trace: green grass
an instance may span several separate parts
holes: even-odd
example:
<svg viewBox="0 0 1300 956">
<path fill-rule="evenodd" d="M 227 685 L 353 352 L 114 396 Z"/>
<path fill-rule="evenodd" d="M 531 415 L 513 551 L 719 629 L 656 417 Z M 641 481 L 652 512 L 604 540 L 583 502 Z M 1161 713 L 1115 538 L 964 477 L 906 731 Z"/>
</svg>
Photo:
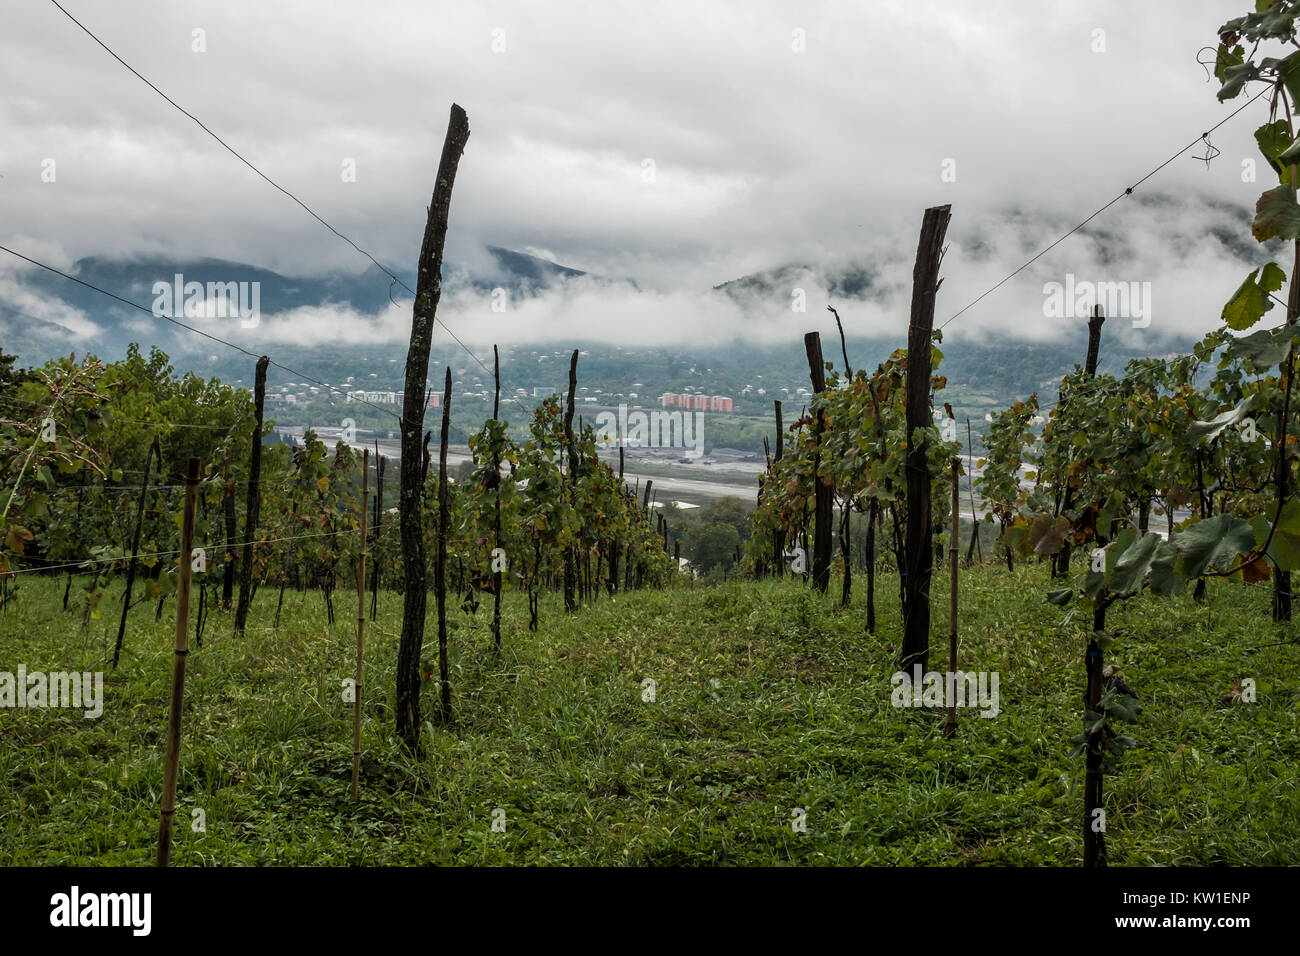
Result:
<svg viewBox="0 0 1300 956">
<path fill-rule="evenodd" d="M 630 865 L 704 864 L 1079 865 L 1083 761 L 1068 758 L 1069 738 L 1081 728 L 1083 633 L 1043 600 L 1047 566 L 988 567 L 963 572 L 961 668 L 999 672 L 1001 713 L 993 720 L 963 710 L 957 739 L 943 739 L 940 714 L 889 705 L 899 630 L 895 577 L 879 580 L 877 635 L 863 633 L 865 580 L 856 580 L 854 608 L 842 611 L 793 580 L 621 595 L 567 617 L 554 597 L 544 601 L 540 633 L 527 632 L 525 602 L 508 594 L 502 655 L 490 654 L 490 602 L 474 617 L 454 613 L 451 648 L 455 726 L 425 729 L 423 759 L 409 759 L 394 739 L 392 709 L 400 597 L 381 594 L 379 621 L 368 628 L 362 800 L 349 799 L 351 707 L 342 701 L 341 683 L 352 671 L 354 603 L 336 594 L 339 623 L 330 633 L 319 593 L 288 594 L 279 631 L 269 628 L 275 592 L 259 594 L 246 638 L 231 637 L 231 615 L 212 614 L 203 644 L 189 658 L 175 865 L 505 864 Z M 1300 740 L 1299 647 L 1268 621 L 1269 591 L 1213 582 L 1208 605 L 1143 597 L 1111 609 L 1112 653 L 1145 707 L 1132 733 L 1140 744 L 1105 783 L 1112 865 L 1300 864 L 1300 792 L 1293 783 Z M 172 640 L 171 603 L 160 623 L 146 604 L 133 611 L 122 667 L 106 674 L 104 715 L 96 721 L 60 710 L 0 710 L 0 846 L 5 864 L 148 865 L 156 842 Z M 61 611 L 61 581 L 24 579 L 18 598 L 0 616 L 0 670 L 102 669 L 116 629 L 117 588 L 83 634 L 79 610 Z M 936 577 L 933 667 L 946 660 L 946 583 Z M 1258 701 L 1223 705 L 1218 698 L 1241 676 L 1257 680 Z M 431 604 L 425 660 L 436 661 L 436 627 Z M 806 810 L 806 833 L 790 828 L 794 807 Z M 506 832 L 491 831 L 493 808 L 505 810 Z M 656 701 L 642 701 L 643 679 L 656 681 Z M 206 814 L 206 832 L 189 827 L 195 807 Z M 423 695 L 427 714 L 437 695 L 432 681 Z"/>
</svg>

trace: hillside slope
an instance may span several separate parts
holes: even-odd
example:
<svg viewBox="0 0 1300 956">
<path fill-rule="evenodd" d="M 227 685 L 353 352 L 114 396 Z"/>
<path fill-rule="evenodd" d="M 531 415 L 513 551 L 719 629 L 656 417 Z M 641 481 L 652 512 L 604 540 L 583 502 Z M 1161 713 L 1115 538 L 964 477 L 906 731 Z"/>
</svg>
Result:
<svg viewBox="0 0 1300 956">
<path fill-rule="evenodd" d="M 993 565 L 962 573 L 962 668 L 1000 673 L 1000 707 L 994 719 L 963 710 L 957 739 L 942 739 L 939 714 L 890 706 L 898 627 L 895 578 L 879 579 L 880 633 L 863 634 L 861 605 L 842 613 L 795 581 L 623 594 L 566 617 L 554 595 L 544 599 L 540 633 L 529 634 L 521 595 L 508 595 L 503 656 L 492 658 L 487 616 L 454 615 L 451 642 L 455 727 L 427 730 L 424 760 L 404 758 L 392 736 L 394 656 L 401 599 L 385 592 L 369 638 L 362 802 L 350 801 L 350 708 L 339 698 L 340 681 L 351 673 L 352 630 L 326 627 L 320 594 L 288 595 L 280 629 L 268 626 L 275 595 L 258 595 L 247 640 L 230 639 L 230 616 L 213 612 L 202 648 L 191 652 L 180 788 L 182 815 L 203 808 L 207 832 L 180 828 L 172 862 L 181 865 L 244 864 L 1038 864 L 1076 866 L 1081 855 L 1082 762 L 1066 755 L 1080 725 L 1082 636 L 1042 600 L 1047 567 L 1029 565 L 1013 575 Z M 1269 647 L 1268 592 L 1214 582 L 1207 607 L 1140 598 L 1112 611 L 1117 659 L 1146 708 L 1132 732 L 1139 744 L 1107 782 L 1109 860 L 1116 865 L 1295 864 L 1300 861 L 1300 794 L 1294 787 L 1294 754 L 1300 750 L 1296 646 Z M 12 864 L 146 864 L 152 859 L 170 659 L 170 626 L 145 606 L 133 615 L 124 664 L 109 680 L 103 717 L 93 722 L 55 710 L 5 713 L 6 746 L 0 749 L 0 840 Z M 27 579 L 22 588 L 21 656 L 30 668 L 100 667 L 114 627 L 111 613 L 76 638 L 79 610 L 60 611 L 61 581 Z M 1222 705 L 1218 697 L 1240 676 L 1259 679 L 1259 701 Z M 504 832 L 491 829 L 496 809 L 504 811 Z M 936 578 L 936 607 L 947 604 Z"/>
</svg>

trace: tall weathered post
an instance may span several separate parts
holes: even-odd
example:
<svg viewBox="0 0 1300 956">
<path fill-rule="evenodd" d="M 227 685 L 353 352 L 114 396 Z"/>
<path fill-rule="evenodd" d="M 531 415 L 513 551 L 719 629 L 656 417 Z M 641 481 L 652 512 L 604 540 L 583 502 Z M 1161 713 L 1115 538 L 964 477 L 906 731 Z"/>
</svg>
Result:
<svg viewBox="0 0 1300 956">
<path fill-rule="evenodd" d="M 263 419 L 267 369 L 270 359 L 264 355 L 257 361 L 255 375 L 255 423 L 252 435 L 249 482 L 246 499 L 244 544 L 240 564 L 240 588 L 236 612 L 235 629 L 240 636 L 244 632 L 252 590 L 253 548 L 260 517 L 260 469 L 261 463 Z"/>
<path fill-rule="evenodd" d="M 1099 356 L 1099 346 L 1102 326 L 1105 320 L 1101 306 L 1095 305 L 1088 324 L 1089 337 L 1085 362 L 1085 375 L 1090 379 L 1095 378 Z M 1071 551 L 1068 536 L 1054 559 L 1052 577 L 1063 578 L 1068 576 Z M 1062 506 L 1062 513 L 1067 512 L 1073 507 L 1076 489 L 1070 481 L 1067 474 Z M 1098 529 L 1099 534 L 1109 534 L 1109 528 L 1104 532 Z M 1063 402 L 1065 396 L 1060 396 Z"/>
<path fill-rule="evenodd" d="M 452 192 L 459 162 L 470 133 L 466 113 L 453 103 L 425 229 L 420 256 L 411 333 L 407 356 L 401 436 L 400 487 L 400 534 L 403 556 L 404 586 L 403 618 L 398 653 L 396 683 L 396 730 L 410 752 L 418 752 L 420 730 L 420 657 L 423 643 L 426 607 L 426 558 L 423 538 L 421 437 L 424 430 L 427 373 L 434 321 L 441 292 L 441 270 Z"/>
<path fill-rule="evenodd" d="M 828 590 L 832 542 L 833 486 L 821 480 L 820 469 L 821 455 L 819 450 L 814 456 L 814 536 L 811 566 L 813 587 L 824 594 Z M 809 332 L 804 337 L 805 347 L 814 394 L 819 396 L 825 389 L 825 366 L 818 332 Z M 820 445 L 823 429 L 822 414 L 814 399 L 813 422 L 811 429 L 815 446 Z"/>
<path fill-rule="evenodd" d="M 935 298 L 940 281 L 938 275 L 944 238 L 950 218 L 950 204 L 925 210 L 914 268 L 906 374 L 906 407 L 907 451 L 905 463 L 907 500 L 905 543 L 905 603 L 904 632 L 900 659 L 903 670 L 910 671 L 919 664 L 923 673 L 928 667 L 930 615 L 929 592 L 933 561 L 931 501 L 931 483 L 927 460 L 927 441 L 914 438 L 933 426 L 931 402 L 931 348 Z"/>
<path fill-rule="evenodd" d="M 1085 364 L 1085 371 L 1088 377 L 1092 378 L 1096 376 L 1099 357 L 1099 345 L 1102 325 L 1105 321 L 1103 311 L 1100 305 L 1095 305 L 1088 324 L 1089 338 Z"/>
</svg>

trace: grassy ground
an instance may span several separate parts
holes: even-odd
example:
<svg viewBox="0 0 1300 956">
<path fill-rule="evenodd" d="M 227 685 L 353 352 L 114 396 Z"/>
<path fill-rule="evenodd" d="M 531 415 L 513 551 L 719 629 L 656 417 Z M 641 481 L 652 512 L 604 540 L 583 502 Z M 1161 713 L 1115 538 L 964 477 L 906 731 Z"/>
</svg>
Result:
<svg viewBox="0 0 1300 956">
<path fill-rule="evenodd" d="M 1081 857 L 1082 760 L 1068 758 L 1069 738 L 1081 728 L 1082 632 L 1045 601 L 1046 565 L 964 571 L 961 668 L 1000 673 L 1000 715 L 990 720 L 964 710 L 957 740 L 943 739 L 937 714 L 890 706 L 898 628 L 896 579 L 881 579 L 877 636 L 863 633 L 864 580 L 848 612 L 791 581 L 622 595 L 566 617 L 554 598 L 543 603 L 541 632 L 528 633 L 524 601 L 508 596 L 502 656 L 492 657 L 486 609 L 471 618 L 456 612 L 451 639 L 455 727 L 426 729 L 424 758 L 407 759 L 393 739 L 392 702 L 400 597 L 381 595 L 378 623 L 369 627 L 362 800 L 350 801 L 350 709 L 340 684 L 352 671 L 354 604 L 338 595 L 339 625 L 329 631 L 320 594 L 289 595 L 279 631 L 268 628 L 274 593 L 259 594 L 246 638 L 231 638 L 231 615 L 212 614 L 203 647 L 190 654 L 175 864 L 277 864 L 1077 864 Z M 1299 647 L 1268 622 L 1268 590 L 1213 582 L 1207 607 L 1143 597 L 1111 610 L 1117 659 L 1145 707 L 1118 776 L 1107 778 L 1108 838 L 1111 864 L 1300 864 L 1300 797 L 1293 768 L 1300 749 Z M 122 667 L 106 676 L 104 714 L 97 721 L 59 710 L 0 710 L 0 862 L 11 864 L 149 864 L 155 846 L 171 653 L 170 614 L 155 625 L 151 606 L 134 610 Z M 0 619 L 0 670 L 102 669 L 116 626 L 111 609 L 82 632 L 80 612 L 61 610 L 62 582 L 29 580 Z M 1242 676 L 1257 680 L 1258 701 L 1223 705 L 1218 698 Z M 935 609 L 947 609 L 943 582 L 935 580 Z M 190 829 L 196 807 L 206 816 L 206 832 Z M 946 647 L 944 622 L 935 617 L 935 645 Z M 656 681 L 654 702 L 642 700 L 644 679 Z M 806 833 L 790 827 L 797 807 L 803 809 Z M 504 811 L 505 832 L 491 829 L 496 807 Z M 426 713 L 437 695 L 432 681 L 424 692 Z"/>
</svg>

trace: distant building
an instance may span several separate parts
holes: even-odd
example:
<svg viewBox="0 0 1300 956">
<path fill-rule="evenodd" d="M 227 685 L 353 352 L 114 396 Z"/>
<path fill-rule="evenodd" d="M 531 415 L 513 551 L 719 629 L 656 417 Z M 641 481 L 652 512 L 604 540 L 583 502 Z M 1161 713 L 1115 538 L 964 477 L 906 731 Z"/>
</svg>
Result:
<svg viewBox="0 0 1300 956">
<path fill-rule="evenodd" d="M 726 396 L 708 396 L 690 393 L 663 393 L 660 397 L 660 407 L 673 407 L 693 410 L 731 412 L 734 408 L 733 398 Z"/>
<path fill-rule="evenodd" d="M 371 404 L 399 404 L 397 393 L 390 391 L 377 391 L 355 390 L 347 393 L 347 402 L 365 402 Z"/>
</svg>

